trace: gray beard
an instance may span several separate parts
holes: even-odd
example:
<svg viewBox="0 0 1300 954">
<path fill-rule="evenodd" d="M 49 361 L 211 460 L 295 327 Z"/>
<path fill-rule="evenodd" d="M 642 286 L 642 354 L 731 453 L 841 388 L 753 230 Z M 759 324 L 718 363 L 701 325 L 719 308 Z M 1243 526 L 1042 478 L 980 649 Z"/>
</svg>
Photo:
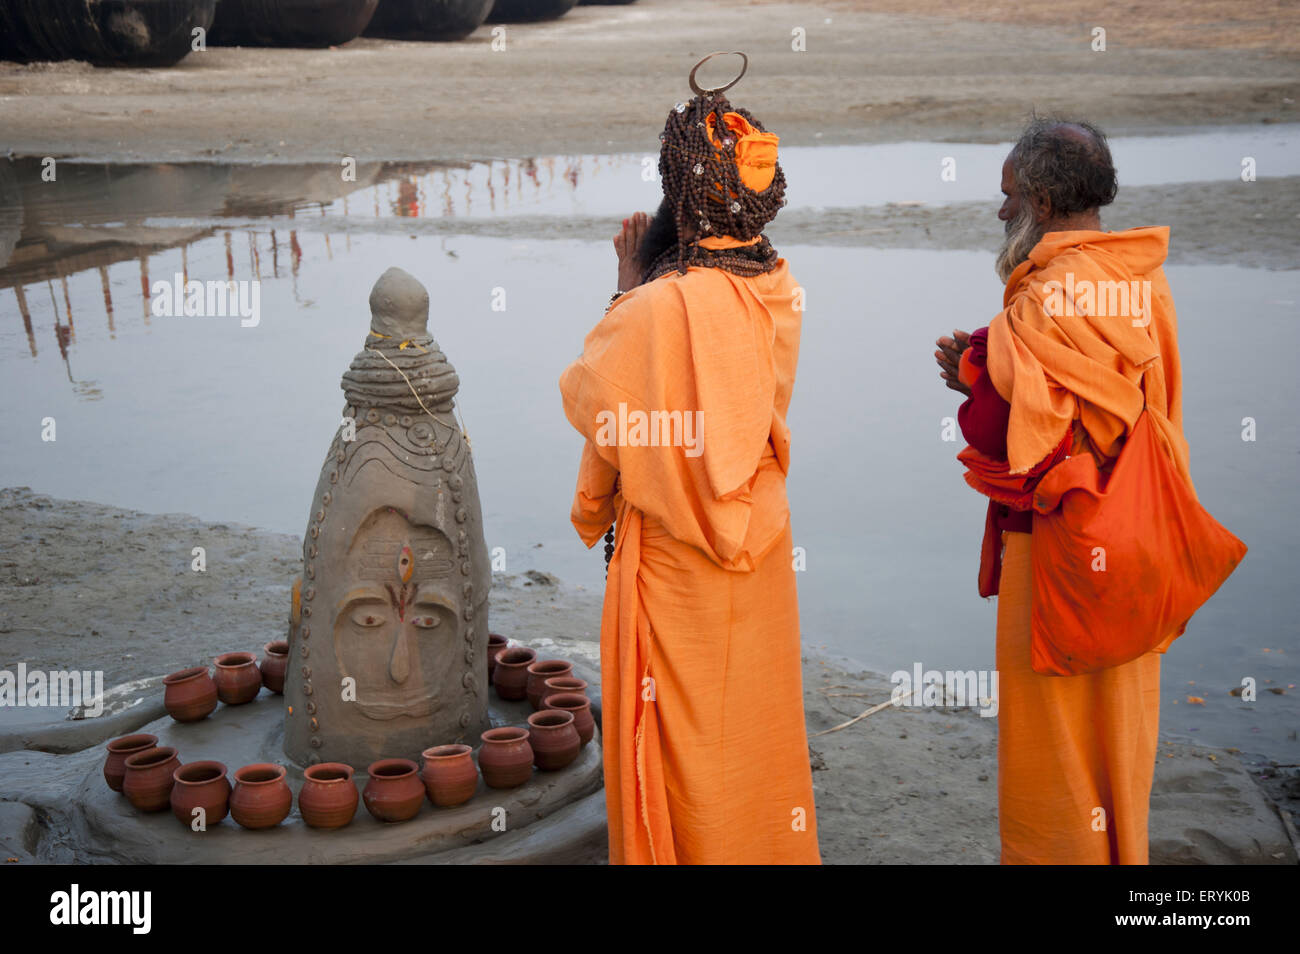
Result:
<svg viewBox="0 0 1300 954">
<path fill-rule="evenodd" d="M 1031 205 L 1025 203 L 1018 214 L 1006 224 L 1004 241 L 997 255 L 995 266 L 999 279 L 1005 283 L 1017 266 L 1027 260 L 1029 254 L 1042 238 L 1044 233 L 1034 221 Z"/>
</svg>

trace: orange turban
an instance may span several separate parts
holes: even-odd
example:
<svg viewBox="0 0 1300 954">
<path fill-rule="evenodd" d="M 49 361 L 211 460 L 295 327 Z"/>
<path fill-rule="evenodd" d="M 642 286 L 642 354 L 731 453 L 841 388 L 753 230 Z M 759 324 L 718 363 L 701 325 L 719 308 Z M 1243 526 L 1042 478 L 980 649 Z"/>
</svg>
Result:
<svg viewBox="0 0 1300 954">
<path fill-rule="evenodd" d="M 772 133 L 759 131 L 743 116 L 735 112 L 726 112 L 723 117 L 731 137 L 734 141 L 734 155 L 742 183 L 752 191 L 761 192 L 768 188 L 775 175 L 779 137 Z M 706 119 L 709 142 L 721 153 L 724 145 L 715 138 L 716 118 L 711 112 Z"/>
</svg>

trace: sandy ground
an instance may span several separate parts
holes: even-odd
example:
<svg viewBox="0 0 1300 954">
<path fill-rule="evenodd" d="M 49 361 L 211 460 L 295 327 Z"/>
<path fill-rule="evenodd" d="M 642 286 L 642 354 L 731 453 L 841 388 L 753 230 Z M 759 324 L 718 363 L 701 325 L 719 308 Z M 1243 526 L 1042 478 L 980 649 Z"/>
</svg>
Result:
<svg viewBox="0 0 1300 954">
<path fill-rule="evenodd" d="M 653 147 L 667 106 L 689 95 L 685 74 L 701 55 L 716 49 L 743 49 L 751 55 L 751 71 L 733 96 L 794 145 L 930 139 L 1004 141 L 1032 109 L 1083 114 L 1117 134 L 1195 125 L 1294 120 L 1300 92 L 1300 6 L 1280 0 L 1251 4 L 1177 0 L 1087 5 L 1058 0 L 1033 5 L 937 0 L 774 2 L 763 0 L 643 0 L 628 6 L 580 6 L 558 21 L 507 27 L 505 50 L 493 52 L 491 26 L 456 44 L 427 44 L 365 39 L 327 50 L 207 49 L 166 70 L 102 70 L 78 63 L 0 66 L 0 149 L 23 154 L 147 160 L 305 161 L 350 155 L 362 159 L 431 159 L 636 150 Z M 1092 51 L 1092 25 L 1107 26 L 1107 49 Z M 805 51 L 792 50 L 795 30 L 803 31 Z M 723 67 L 703 80 L 725 80 Z"/>
<path fill-rule="evenodd" d="M 0 491 L 0 668 L 104 670 L 106 686 L 175 671 L 232 650 L 254 650 L 284 634 L 291 581 L 298 574 L 300 540 L 232 524 L 207 523 L 183 514 L 150 515 L 93 503 L 58 500 L 20 488 Z M 990 864 L 999 860 L 996 803 L 996 721 L 962 708 L 889 708 L 838 731 L 828 731 L 891 696 L 886 677 L 808 650 L 804 658 L 805 703 L 821 848 L 826 863 Z M 1151 819 L 1153 863 L 1297 863 L 1296 849 L 1273 799 L 1300 811 L 1300 778 L 1294 767 L 1243 763 L 1233 752 L 1161 741 Z M 590 674 L 598 673 L 600 595 L 535 571 L 523 576 L 496 575 L 490 606 L 492 630 L 579 663 Z M 0 800 L 0 851 L 21 861 L 39 858 L 40 818 L 8 795 Z M 206 548 L 207 572 L 191 570 L 192 547 Z M 0 709 L 0 744 L 6 734 L 6 712 Z"/>
</svg>

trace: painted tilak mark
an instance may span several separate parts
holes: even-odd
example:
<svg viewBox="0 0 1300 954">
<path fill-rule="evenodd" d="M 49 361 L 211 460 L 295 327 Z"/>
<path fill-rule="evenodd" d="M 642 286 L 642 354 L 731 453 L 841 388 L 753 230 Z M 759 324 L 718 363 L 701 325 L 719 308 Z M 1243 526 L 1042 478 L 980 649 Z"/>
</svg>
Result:
<svg viewBox="0 0 1300 954">
<path fill-rule="evenodd" d="M 399 621 L 404 621 L 405 608 L 415 595 L 415 586 L 404 583 L 399 590 L 395 590 L 391 583 L 385 583 L 384 585 L 390 597 L 391 604 L 397 612 Z"/>
</svg>

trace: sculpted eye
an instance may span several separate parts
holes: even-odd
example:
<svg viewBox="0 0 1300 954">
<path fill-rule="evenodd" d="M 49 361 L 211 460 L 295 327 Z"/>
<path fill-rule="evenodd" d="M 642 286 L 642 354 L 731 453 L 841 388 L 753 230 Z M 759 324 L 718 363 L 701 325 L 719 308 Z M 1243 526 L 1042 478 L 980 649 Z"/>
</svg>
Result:
<svg viewBox="0 0 1300 954">
<path fill-rule="evenodd" d="M 381 626 L 387 621 L 385 616 L 376 610 L 362 608 L 354 611 L 351 618 L 354 624 L 363 627 L 368 628 Z"/>
<path fill-rule="evenodd" d="M 437 616 L 421 615 L 412 618 L 412 622 L 417 628 L 426 629 L 430 629 L 440 625 L 440 621 Z"/>
</svg>

